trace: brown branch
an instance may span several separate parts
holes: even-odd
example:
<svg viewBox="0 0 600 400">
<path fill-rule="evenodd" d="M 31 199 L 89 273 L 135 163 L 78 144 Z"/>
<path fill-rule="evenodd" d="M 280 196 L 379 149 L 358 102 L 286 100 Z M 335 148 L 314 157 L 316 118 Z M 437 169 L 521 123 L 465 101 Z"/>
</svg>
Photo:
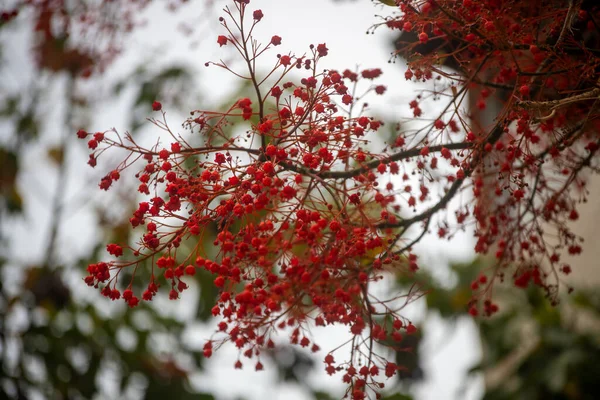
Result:
<svg viewBox="0 0 600 400">
<path fill-rule="evenodd" d="M 263 123 L 264 113 L 264 105 L 259 83 L 257 81 L 256 77 L 256 73 L 253 62 L 252 63 L 248 51 L 247 38 L 244 31 L 244 23 L 243 19 L 244 17 L 245 5 L 241 4 L 239 7 L 240 11 L 240 24 L 239 28 L 241 37 L 242 48 L 244 53 L 243 55 L 247 65 L 250 75 L 251 80 L 259 103 L 259 122 Z M 264 149 L 266 146 L 266 139 L 264 133 L 261 136 L 261 145 Z"/>
<path fill-rule="evenodd" d="M 63 216 L 64 204 L 64 195 L 68 177 L 68 172 L 66 156 L 66 151 L 70 135 L 73 114 L 72 107 L 68 107 L 64 122 L 67 128 L 63 133 L 60 146 L 59 148 L 63 155 L 59 161 L 56 184 L 51 206 L 51 218 L 49 232 L 43 259 L 43 268 L 51 268 L 55 267 L 57 263 L 56 258 L 56 245 L 61 225 L 61 220 Z M 67 85 L 66 92 L 71 102 L 73 100 L 74 90 L 74 80 L 70 76 Z"/>
<path fill-rule="evenodd" d="M 317 176 L 323 179 L 347 179 L 358 176 L 375 168 L 380 164 L 388 164 L 395 161 L 404 160 L 418 156 L 424 148 L 414 148 L 409 150 L 403 151 L 392 155 L 384 159 L 375 159 L 364 164 L 361 167 L 345 171 L 318 171 L 296 166 L 290 163 L 280 163 L 285 169 L 304 174 L 309 174 Z M 449 143 L 444 145 L 428 146 L 429 152 L 439 152 L 444 148 L 451 150 L 462 150 L 472 148 L 474 144 L 467 142 L 462 142 L 458 143 Z"/>
<path fill-rule="evenodd" d="M 464 169 L 464 178 L 456 179 L 446 193 L 440 200 L 438 203 L 427 210 L 411 218 L 402 220 L 396 223 L 384 223 L 377 225 L 377 228 L 382 229 L 403 227 L 401 228 L 406 228 L 415 223 L 426 220 L 445 207 L 456 194 L 466 179 L 470 177 L 485 156 L 486 152 L 481 151 L 473 155 L 472 160 L 468 168 Z M 483 143 L 480 145 L 483 146 L 488 143 L 492 144 L 492 145 L 498 141 L 504 132 L 504 125 L 502 121 L 499 121 Z"/>
<path fill-rule="evenodd" d="M 538 110 L 546 109 L 550 109 L 552 111 L 562 106 L 573 103 L 578 101 L 591 100 L 597 100 L 600 95 L 600 88 L 596 88 L 585 92 L 578 95 L 570 96 L 559 100 L 541 101 L 528 101 L 524 100 L 516 102 L 516 106 L 526 108 Z"/>
<path fill-rule="evenodd" d="M 555 50 L 562 43 L 565 37 L 566 31 L 572 29 L 573 22 L 576 20 L 578 11 L 581 8 L 582 0 L 569 0 L 569 6 L 565 20 L 559 36 L 554 46 Z"/>
</svg>

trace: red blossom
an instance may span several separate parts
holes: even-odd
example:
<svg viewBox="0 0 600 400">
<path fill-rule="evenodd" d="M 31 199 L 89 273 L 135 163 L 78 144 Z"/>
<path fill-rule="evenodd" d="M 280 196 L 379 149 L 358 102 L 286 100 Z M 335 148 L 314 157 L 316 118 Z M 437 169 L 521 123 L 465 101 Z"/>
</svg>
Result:
<svg viewBox="0 0 600 400">
<path fill-rule="evenodd" d="M 277 46 L 281 44 L 282 38 L 279 36 L 275 35 L 273 36 L 272 37 L 270 43 L 274 45 L 275 46 Z"/>
<path fill-rule="evenodd" d="M 255 10 L 253 13 L 253 19 L 257 21 L 260 21 L 264 16 L 262 10 Z"/>
<path fill-rule="evenodd" d="M 221 47 L 227 44 L 228 40 L 228 38 L 227 37 L 223 35 L 219 35 L 217 38 L 217 42 L 219 45 Z"/>
<path fill-rule="evenodd" d="M 320 57 L 323 57 L 328 55 L 328 48 L 327 48 L 325 43 L 321 44 L 320 43 L 317 47 L 317 52 Z"/>
<path fill-rule="evenodd" d="M 387 85 L 371 85 L 371 79 L 382 79 L 382 69 L 323 71 L 319 60 L 330 51 L 324 43 L 312 47 L 308 55 L 277 55 L 278 61 L 265 80 L 256 70 L 277 60 L 269 45 L 281 45 L 281 37 L 236 39 L 234 44 L 248 69 L 243 73 L 253 92 L 219 110 L 195 110 L 185 124 L 191 141 L 182 135 L 166 149 L 144 148 L 113 131 L 95 134 L 88 140 L 91 167 L 110 146 L 130 151 L 129 161 L 111 167 L 99 186 L 107 191 L 128 169 L 136 178 L 139 192 L 147 197 L 131 215 L 130 224 L 141 232 L 136 247 L 109 244 L 106 251 L 119 259 L 89 265 L 85 283 L 112 299 L 122 298 L 130 307 L 140 303 L 130 288 L 147 287 L 140 299 L 150 302 L 162 285 L 175 300 L 188 288 L 185 280 L 199 269 L 212 275 L 219 298 L 210 310 L 218 322 L 218 335 L 234 344 L 243 356 L 254 359 L 256 370 L 263 370 L 259 351 L 276 346 L 268 338 L 277 331 L 289 330 L 291 344 L 319 349 L 305 328 L 310 320 L 317 326 L 343 325 L 356 337 L 351 350 L 338 365 L 338 353 L 325 356 L 324 369 L 352 386 L 351 397 L 360 400 L 386 377 L 393 377 L 402 366 L 376 357 L 365 359 L 373 342 L 395 348 L 405 336 L 415 334 L 418 328 L 394 309 L 383 320 L 377 310 L 388 309 L 388 299 L 376 300 L 369 292 L 383 271 L 410 277 L 421 267 L 410 247 L 429 232 L 446 240 L 468 226 L 475 232 L 475 252 L 494 255 L 497 268 L 484 270 L 471 281 L 472 297 L 461 305 L 473 317 L 493 316 L 500 308 L 492 301 L 493 287 L 505 281 L 515 289 L 537 285 L 555 302 L 561 274 L 571 274 L 571 266 L 561 261 L 561 254 L 578 255 L 584 248 L 567 223 L 579 218 L 574 192 L 584 201 L 585 172 L 596 160 L 600 146 L 593 99 L 597 99 L 597 73 L 588 66 L 599 64 L 596 52 L 574 50 L 572 44 L 598 48 L 597 28 L 574 18 L 569 29 L 563 29 L 569 5 L 550 0 L 542 11 L 518 0 L 503 2 L 501 20 L 497 1 L 449 0 L 430 2 L 407 0 L 399 5 L 403 13 L 390 15 L 384 26 L 413 33 L 397 52 L 409 60 L 403 77 L 431 86 L 397 105 L 400 123 L 386 124 L 369 113 L 367 95 L 385 95 Z M 121 294 L 113 278 L 124 269 L 133 268 L 152 259 L 158 273 L 139 286 L 144 275 L 135 273 Z M 241 31 L 247 1 L 237 1 L 232 24 L 223 23 L 230 38 L 242 38 L 248 31 Z M 214 258 L 182 244 L 209 237 L 215 249 Z M 501 108 L 492 124 L 482 124 L 479 113 L 490 112 L 500 102 Z M 209 340 L 203 349 L 208 358 L 216 347 Z M 260 9 L 250 16 L 256 23 L 265 17 Z M 228 35 L 216 38 L 220 46 L 228 44 Z M 83 139 L 90 135 L 81 129 L 76 135 Z M 241 76 L 223 63 L 214 64 Z M 288 72 L 299 69 L 298 79 Z M 163 108 L 155 101 L 153 111 Z M 539 220 L 550 228 L 539 228 Z"/>
</svg>

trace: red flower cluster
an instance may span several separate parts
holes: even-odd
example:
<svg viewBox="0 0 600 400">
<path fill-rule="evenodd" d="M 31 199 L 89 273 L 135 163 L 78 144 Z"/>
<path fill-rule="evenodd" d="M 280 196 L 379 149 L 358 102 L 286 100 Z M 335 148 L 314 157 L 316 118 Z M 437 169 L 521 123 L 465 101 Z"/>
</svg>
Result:
<svg viewBox="0 0 600 400">
<path fill-rule="evenodd" d="M 203 349 L 208 358 L 218 343 L 229 340 L 248 358 L 256 358 L 255 370 L 262 370 L 261 349 L 276 346 L 271 338 L 275 331 L 290 329 L 290 342 L 318 351 L 306 325 L 345 325 L 354 336 L 348 360 L 337 364 L 331 352 L 324 359 L 329 375 L 340 373 L 353 399 L 361 399 L 384 386 L 380 376 L 392 377 L 400 367 L 379 354 L 381 347 L 399 348 L 403 335 L 415 333 L 416 327 L 400 314 L 403 307 L 423 294 L 418 288 L 383 299 L 372 295 L 371 286 L 389 272 L 411 276 L 419 267 L 411 248 L 435 225 L 439 237 L 448 238 L 471 222 L 475 227 L 477 253 L 494 252 L 497 263 L 472 283 L 473 299 L 465 306 L 472 315 L 491 315 L 499 311 L 491 298 L 491 287 L 510 273 L 516 288 L 536 284 L 556 302 L 557 272 L 568 274 L 571 266 L 559 262 L 562 248 L 575 255 L 582 250 L 566 222 L 577 218 L 575 190 L 584 186 L 582 172 L 591 164 L 600 145 L 596 105 L 599 96 L 597 62 L 598 29 L 591 15 L 557 0 L 543 10 L 517 0 L 403 1 L 382 25 L 418 34 L 403 52 L 421 54 L 411 59 L 405 79 L 436 82 L 430 95 L 421 94 L 407 104 L 415 118 L 424 115 L 428 101 L 447 100 L 447 105 L 413 131 L 402 131 L 399 124 L 384 151 L 370 151 L 369 138 L 382 134 L 383 123 L 362 113 L 359 86 L 382 95 L 387 87 L 371 83 L 382 76 L 380 68 L 321 72 L 317 62 L 329 53 L 325 43 L 310 47 L 309 56 L 277 55 L 269 80 L 258 77 L 254 65 L 283 39 L 275 34 L 265 48 L 254 45 L 243 28 L 249 1 L 236 1 L 220 21 L 227 34 L 217 37 L 218 45 L 231 45 L 244 57 L 256 97 L 238 99 L 225 111 L 195 111 L 185 124 L 190 133 L 204 136 L 203 147 L 194 147 L 184 140 L 171 143 L 168 149 L 142 148 L 129 135 L 122 139 L 116 131 L 97 134 L 88 142 L 91 166 L 107 147 L 120 147 L 132 152 L 128 162 L 101 180 L 100 187 L 107 190 L 125 167 L 138 168 L 139 192 L 150 197 L 132 214 L 131 226 L 142 230 L 137 246 L 109 244 L 106 251 L 120 260 L 89 265 L 86 283 L 103 287 L 102 293 L 113 300 L 122 297 L 131 307 L 139 303 L 130 283 L 122 294 L 115 284 L 124 269 L 132 269 L 137 280 L 149 276 L 142 300 L 152 300 L 163 281 L 169 285 L 169 298 L 176 299 L 188 287 L 184 280 L 201 269 L 213 274 L 220 295 L 212 313 L 222 319 L 214 338 Z M 494 122 L 476 121 L 475 113 L 493 100 L 504 105 Z M 202 248 L 202 239 L 212 225 L 218 226 L 213 250 Z M 443 210 L 462 191 L 462 204 L 452 213 Z M 478 97 L 475 108 L 466 110 L 464 104 L 467 93 Z M 450 57 L 458 73 L 451 73 L 438 67 Z M 291 70 L 301 70 L 306 75 L 297 82 L 288 77 Z M 245 133 L 231 137 L 232 124 L 243 124 Z M 261 10 L 252 12 L 252 27 L 265 17 Z M 155 124 L 173 135 L 165 122 Z M 231 71 L 226 63 L 211 64 Z M 86 139 L 89 134 L 79 130 L 78 137 Z"/>
</svg>

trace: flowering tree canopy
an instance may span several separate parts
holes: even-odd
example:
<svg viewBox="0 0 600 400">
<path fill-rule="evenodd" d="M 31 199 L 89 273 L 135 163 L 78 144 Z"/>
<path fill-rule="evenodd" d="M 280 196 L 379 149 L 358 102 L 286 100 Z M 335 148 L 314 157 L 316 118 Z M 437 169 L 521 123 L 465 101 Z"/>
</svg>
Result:
<svg viewBox="0 0 600 400">
<path fill-rule="evenodd" d="M 204 346 L 205 357 L 229 340 L 261 370 L 261 349 L 275 346 L 273 335 L 285 329 L 292 343 L 318 351 L 308 328 L 312 323 L 318 326 L 345 325 L 353 335 L 351 341 L 325 355 L 326 371 L 345 380 L 349 397 L 360 400 L 384 387 L 385 377 L 394 376 L 400 367 L 387 359 L 388 349 L 402 349 L 403 336 L 413 334 L 416 327 L 402 315 L 403 308 L 426 290 L 416 285 L 383 299 L 372 292 L 373 284 L 390 272 L 410 277 L 420 266 L 412 248 L 430 230 L 449 240 L 467 225 L 474 227 L 476 253 L 491 253 L 495 261 L 473 282 L 469 313 L 490 316 L 499 309 L 493 300 L 493 286 L 505 281 L 521 289 L 536 284 L 556 303 L 562 275 L 572 269 L 560 256 L 582 252 L 580 240 L 569 228 L 569 221 L 578 219 L 577 204 L 586 200 L 585 174 L 597 167 L 600 45 L 599 10 L 593 1 L 443 0 L 385 2 L 390 13 L 372 27 L 413 33 L 417 40 L 403 44 L 397 54 L 408 55 L 407 80 L 426 82 L 427 88 L 406 105 L 420 123 L 409 130 L 398 124 L 393 139 L 377 150 L 368 144 L 382 132 L 383 122 L 367 114 L 368 96 L 385 96 L 386 89 L 380 68 L 337 71 L 320 69 L 319 62 L 330 53 L 325 40 L 309 47 L 307 54 L 277 54 L 277 48 L 285 39 L 275 34 L 268 40 L 254 36 L 254 28 L 268 18 L 260 9 L 260 1 L 236 0 L 224 9 L 215 43 L 238 54 L 243 70 L 222 61 L 206 63 L 227 70 L 253 87 L 253 96 L 237 99 L 222 110 L 192 110 L 181 134 L 170 128 L 158 98 L 152 106 L 157 116 L 150 120 L 163 134 L 152 147 L 140 146 L 130 134 L 111 130 L 96 133 L 76 132 L 90 148 L 89 164 L 94 168 L 103 154 L 113 148 L 125 149 L 128 156 L 101 179 L 100 188 L 107 191 L 125 172 L 139 179 L 138 191 L 145 197 L 129 221 L 141 233 L 138 243 L 111 243 L 106 247 L 113 260 L 90 264 L 85 282 L 113 300 L 122 298 L 132 307 L 152 299 L 163 286 L 174 300 L 189 286 L 184 281 L 200 268 L 212 273 L 220 294 L 211 314 L 220 319 L 217 332 Z M 202 243 L 206 228 L 216 223 L 219 233 L 210 249 Z M 494 104 L 501 105 L 490 122 L 479 116 Z M 448 211 L 449 201 L 459 199 L 459 208 Z M 134 284 L 143 282 L 144 289 L 136 292 Z M 127 282 L 118 279 L 127 270 Z M 242 356 L 234 367 L 243 368 Z"/>
</svg>

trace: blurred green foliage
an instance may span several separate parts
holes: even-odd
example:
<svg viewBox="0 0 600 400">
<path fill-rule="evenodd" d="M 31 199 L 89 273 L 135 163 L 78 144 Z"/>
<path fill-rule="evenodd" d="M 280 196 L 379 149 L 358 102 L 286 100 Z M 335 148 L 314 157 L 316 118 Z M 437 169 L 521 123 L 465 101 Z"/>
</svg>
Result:
<svg viewBox="0 0 600 400">
<path fill-rule="evenodd" d="M 215 399 L 212 394 L 195 392 L 190 383 L 190 374 L 201 370 L 204 362 L 201 348 L 193 348 L 181 340 L 185 329 L 194 321 L 182 321 L 164 314 L 154 306 L 143 306 L 133 311 L 102 298 L 93 288 L 86 288 L 81 278 L 88 263 L 103 257 L 101 244 L 96 245 L 86 259 L 68 263 L 55 256 L 31 265 L 10 259 L 12 224 L 25 224 L 35 210 L 29 209 L 23 199 L 24 187 L 19 178 L 25 167 L 37 167 L 24 165 L 25 154 L 33 147 L 47 146 L 46 153 L 51 163 L 50 174 L 59 174 L 60 169 L 68 167 L 66 153 L 70 143 L 77 145 L 73 118 L 90 112 L 91 99 L 77 98 L 67 91 L 59 98 L 47 85 L 37 83 L 35 76 L 22 75 L 16 83 L 28 89 L 14 93 L 0 91 L 0 124 L 3 132 L 0 148 L 0 274 L 0 399 L 91 399 L 96 397 L 126 399 Z M 174 106 L 181 105 L 183 93 L 194 83 L 189 69 L 179 66 L 168 66 L 152 75 L 140 67 L 126 80 L 138 94 L 126 114 L 133 116 L 130 122 L 131 131 L 140 127 L 155 98 L 168 98 Z M 207 320 L 216 293 L 210 276 L 201 273 L 197 280 L 201 290 L 197 306 L 199 320 Z M 126 221 L 110 225 L 98 226 L 101 235 L 128 242 L 130 229 Z M 54 65 L 54 69 L 37 68 L 34 73 L 51 81 L 74 80 L 73 74 Z M 48 118 L 46 111 L 49 105 L 40 100 L 49 98 L 69 111 L 63 122 Z M 43 133 L 58 126 L 71 136 L 59 145 L 51 145 Z M 4 73 L 10 76 L 10 54 L 3 49 L 0 42 L 0 79 Z M 68 208 L 62 193 L 50 193 L 51 198 L 44 202 L 51 214 L 55 211 L 50 209 L 55 201 Z M 63 224 L 69 216 L 59 212 L 49 221 L 53 225 Z M 0 35 L 12 36 L 11 24 L 1 24 Z M 74 294 L 87 289 L 95 295 L 94 301 Z M 32 240 L 31 247 L 43 249 L 57 244 L 37 243 Z M 117 82 L 111 93 L 116 98 L 123 83 Z M 95 182 L 86 188 L 91 196 L 97 188 Z M 54 249 L 49 249 L 47 255 L 56 255 Z"/>
<path fill-rule="evenodd" d="M 595 289 L 579 289 L 569 296 L 566 292 L 561 296 L 562 302 L 557 306 L 552 306 L 542 290 L 532 285 L 526 291 L 516 288 L 507 283 L 497 283 L 494 288 L 494 297 L 500 305 L 500 312 L 491 318 L 479 317 L 474 320 L 477 324 L 484 355 L 482 362 L 472 368 L 471 373 L 488 373 L 501 368 L 499 383 L 487 387 L 483 398 L 487 400 L 588 400 L 600 398 L 600 292 Z M 480 258 L 471 263 L 450 266 L 456 279 L 456 284 L 449 288 L 440 286 L 427 271 L 418 273 L 418 280 L 430 290 L 426 296 L 428 311 L 437 313 L 449 321 L 455 321 L 459 318 L 471 318 L 467 311 L 471 291 L 470 284 L 486 266 L 486 259 Z"/>
<path fill-rule="evenodd" d="M 493 368 L 502 363 L 507 356 L 522 349 L 524 340 L 533 340 L 533 345 L 516 363 L 501 384 L 486 391 L 485 399 L 493 400 L 514 399 L 518 400 L 533 399 L 578 400 L 596 399 L 600 397 L 600 296 L 596 290 L 580 290 L 571 297 L 564 296 L 563 304 L 553 308 L 541 291 L 532 287 L 525 293 L 527 300 L 507 302 L 504 312 L 497 318 L 481 321 L 480 329 L 485 358 L 481 364 L 475 367 L 474 371 Z M 518 329 L 527 326 L 527 332 Z M 585 327 L 587 323 L 592 325 L 592 329 Z"/>
</svg>

